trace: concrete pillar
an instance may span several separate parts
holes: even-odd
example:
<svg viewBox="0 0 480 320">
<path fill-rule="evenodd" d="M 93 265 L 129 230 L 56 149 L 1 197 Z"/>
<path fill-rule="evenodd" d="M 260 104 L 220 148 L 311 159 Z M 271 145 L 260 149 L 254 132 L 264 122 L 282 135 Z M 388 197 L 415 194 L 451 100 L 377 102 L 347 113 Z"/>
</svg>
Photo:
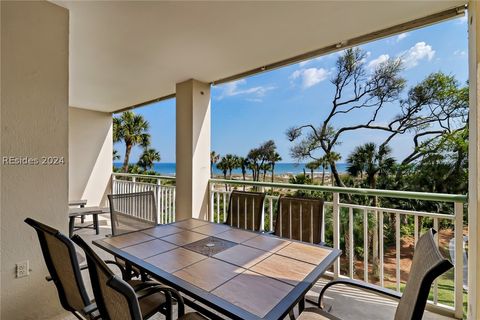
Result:
<svg viewBox="0 0 480 320">
<path fill-rule="evenodd" d="M 86 205 L 91 206 L 105 205 L 107 201 L 106 196 L 110 191 L 110 182 L 112 170 L 112 153 L 113 147 L 112 134 L 113 130 L 112 125 L 112 114 L 108 113 L 69 107 L 69 114 L 69 200 L 77 200 L 84 199 L 88 201 Z"/>
<path fill-rule="evenodd" d="M 191 217 L 203 219 L 208 219 L 208 183 L 210 176 L 210 128 L 211 124 L 210 113 L 210 85 L 196 80 L 191 79 L 176 85 L 176 205 L 175 211 L 177 220 L 185 219 Z"/>
<path fill-rule="evenodd" d="M 480 21 L 478 20 L 480 16 L 480 8 L 476 1 L 469 1 L 468 11 L 469 35 L 469 77 L 470 103 L 469 126 L 469 199 L 468 207 L 469 235 L 468 284 L 469 289 L 468 294 L 468 311 L 467 315 L 468 319 L 480 319 L 480 312 L 479 308 L 480 304 L 480 278 L 478 275 L 478 263 L 480 260 L 480 220 L 478 217 L 478 210 L 480 206 L 479 188 L 480 180 L 480 173 L 478 168 L 480 156 L 479 148 L 480 130 L 480 117 L 478 99 L 479 94 L 480 58 Z"/>
<path fill-rule="evenodd" d="M 68 56 L 69 15 L 66 9 L 46 1 L 1 1 L 1 117 L 0 121 L 1 153 L 1 220 L 0 224 L 1 232 L 0 248 L 1 272 L 1 319 L 52 319 L 63 310 L 53 283 L 44 281 L 47 271 L 36 232 L 23 222 L 26 217 L 31 217 L 63 231 L 67 231 L 68 193 Z M 17 278 L 15 272 L 17 263 L 29 260 L 30 276 Z"/>
</svg>

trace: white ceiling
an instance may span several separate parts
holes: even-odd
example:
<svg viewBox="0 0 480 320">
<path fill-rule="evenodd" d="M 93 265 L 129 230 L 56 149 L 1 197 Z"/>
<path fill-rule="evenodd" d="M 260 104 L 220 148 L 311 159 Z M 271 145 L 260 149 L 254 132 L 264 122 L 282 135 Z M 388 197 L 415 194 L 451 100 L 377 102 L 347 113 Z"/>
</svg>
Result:
<svg viewBox="0 0 480 320">
<path fill-rule="evenodd" d="M 174 93 L 176 83 L 192 78 L 207 82 L 213 81 L 313 50 L 458 6 L 466 1 L 384 1 L 260 2 L 173 2 L 53 1 L 70 9 L 70 106 L 110 112 L 152 99 Z"/>
</svg>

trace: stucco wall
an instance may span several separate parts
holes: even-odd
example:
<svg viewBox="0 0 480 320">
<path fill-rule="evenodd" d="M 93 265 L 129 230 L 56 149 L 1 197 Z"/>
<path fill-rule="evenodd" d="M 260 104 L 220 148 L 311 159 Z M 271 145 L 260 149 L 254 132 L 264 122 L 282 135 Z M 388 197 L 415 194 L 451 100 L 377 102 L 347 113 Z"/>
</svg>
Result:
<svg viewBox="0 0 480 320">
<path fill-rule="evenodd" d="M 50 319 L 61 310 L 53 284 L 45 281 L 47 273 L 35 232 L 22 221 L 27 217 L 33 217 L 65 231 L 67 226 L 68 190 L 68 46 L 69 16 L 67 10 L 46 1 L 32 2 L 9 2 L 1 1 L 1 154 L 2 158 L 1 177 L 0 227 L 1 231 L 1 319 Z M 37 158 L 41 162 L 43 157 L 63 157 L 64 164 L 50 165 L 35 164 L 27 165 L 6 165 L 2 160 L 6 156 Z M 15 278 L 15 264 L 23 260 L 30 260 L 30 276 L 23 278 Z"/>
<path fill-rule="evenodd" d="M 69 200 L 86 199 L 89 206 L 104 205 L 106 200 L 106 195 L 110 190 L 110 179 L 112 171 L 112 150 L 113 146 L 112 137 L 112 114 L 69 107 Z"/>
</svg>

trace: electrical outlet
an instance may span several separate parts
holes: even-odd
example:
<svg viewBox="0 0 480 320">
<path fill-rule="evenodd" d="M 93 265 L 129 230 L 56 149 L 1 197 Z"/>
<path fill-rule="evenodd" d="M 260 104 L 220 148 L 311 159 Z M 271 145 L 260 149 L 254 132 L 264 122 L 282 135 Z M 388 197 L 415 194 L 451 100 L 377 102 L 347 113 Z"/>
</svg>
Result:
<svg viewBox="0 0 480 320">
<path fill-rule="evenodd" d="M 26 260 L 16 264 L 16 277 L 19 278 L 25 277 L 29 276 L 29 262 L 30 261 Z"/>
</svg>

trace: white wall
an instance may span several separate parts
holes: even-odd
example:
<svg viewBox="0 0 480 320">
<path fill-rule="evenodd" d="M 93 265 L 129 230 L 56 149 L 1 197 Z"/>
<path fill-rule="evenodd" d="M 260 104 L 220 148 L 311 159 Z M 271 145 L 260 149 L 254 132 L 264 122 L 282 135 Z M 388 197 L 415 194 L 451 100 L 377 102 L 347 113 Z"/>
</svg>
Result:
<svg viewBox="0 0 480 320">
<path fill-rule="evenodd" d="M 53 284 L 46 282 L 44 278 L 47 273 L 36 235 L 33 229 L 22 221 L 27 217 L 32 217 L 65 231 L 67 226 L 68 190 L 68 46 L 69 16 L 67 10 L 46 1 L 32 2 L 9 2 L 1 1 L 1 156 L 11 156 L 37 158 L 53 156 L 62 157 L 66 163 L 57 165 L 5 165 L 2 160 L 1 171 L 1 200 L 0 205 L 1 223 L 1 319 L 50 319 L 61 310 Z M 15 263 L 29 259 L 31 271 L 29 277 L 15 279 Z"/>
<path fill-rule="evenodd" d="M 110 191 L 110 179 L 112 171 L 112 150 L 113 146 L 112 137 L 112 114 L 69 107 L 69 200 L 73 200 L 86 199 L 89 206 L 104 205 L 106 201 L 106 196 Z"/>
</svg>

